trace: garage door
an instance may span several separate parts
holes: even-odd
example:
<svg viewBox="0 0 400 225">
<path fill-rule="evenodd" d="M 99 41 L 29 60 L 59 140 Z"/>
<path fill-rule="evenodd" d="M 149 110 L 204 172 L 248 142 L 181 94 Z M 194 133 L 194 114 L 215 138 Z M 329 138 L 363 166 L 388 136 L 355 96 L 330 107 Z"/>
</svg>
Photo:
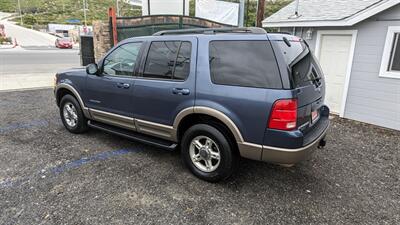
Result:
<svg viewBox="0 0 400 225">
<path fill-rule="evenodd" d="M 326 103 L 330 108 L 332 113 L 340 114 L 341 110 L 342 104 L 345 104 L 342 102 L 347 71 L 349 60 L 351 49 L 352 39 L 352 35 L 343 35 L 323 34 L 320 38 L 320 43 L 319 60 L 322 68 L 325 75 L 326 83 Z"/>
</svg>

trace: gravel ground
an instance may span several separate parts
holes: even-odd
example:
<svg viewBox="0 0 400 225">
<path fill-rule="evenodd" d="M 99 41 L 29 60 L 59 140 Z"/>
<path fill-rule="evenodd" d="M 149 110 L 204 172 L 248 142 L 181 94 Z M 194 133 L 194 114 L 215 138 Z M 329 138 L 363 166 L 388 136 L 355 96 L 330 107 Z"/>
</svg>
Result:
<svg viewBox="0 0 400 225">
<path fill-rule="evenodd" d="M 326 148 L 316 152 L 311 159 L 289 169 L 261 162 L 243 160 L 238 173 L 228 181 L 216 184 L 207 183 L 192 176 L 184 167 L 177 152 L 170 152 L 147 146 L 94 130 L 82 135 L 69 134 L 61 123 L 51 89 L 31 91 L 0 93 L 0 224 L 400 224 L 400 150 L 400 132 L 337 118 L 333 119 Z"/>
</svg>

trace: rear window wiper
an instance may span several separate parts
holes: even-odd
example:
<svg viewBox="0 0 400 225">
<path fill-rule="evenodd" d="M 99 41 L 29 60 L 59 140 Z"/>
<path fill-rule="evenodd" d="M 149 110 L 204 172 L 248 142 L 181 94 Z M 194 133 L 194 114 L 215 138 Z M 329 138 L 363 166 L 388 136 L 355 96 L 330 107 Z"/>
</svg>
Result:
<svg viewBox="0 0 400 225">
<path fill-rule="evenodd" d="M 291 44 L 289 40 L 285 37 L 282 38 L 285 44 L 289 47 L 291 47 Z"/>
</svg>

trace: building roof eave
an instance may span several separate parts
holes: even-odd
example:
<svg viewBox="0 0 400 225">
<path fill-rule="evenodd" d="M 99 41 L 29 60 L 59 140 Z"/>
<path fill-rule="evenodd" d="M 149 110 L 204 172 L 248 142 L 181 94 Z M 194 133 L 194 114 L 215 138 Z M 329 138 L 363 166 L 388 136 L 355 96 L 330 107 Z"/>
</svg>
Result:
<svg viewBox="0 0 400 225">
<path fill-rule="evenodd" d="M 350 17 L 340 20 L 326 20 L 304 21 L 295 21 L 291 20 L 283 21 L 268 21 L 268 18 L 263 21 L 263 27 L 273 27 L 271 28 L 278 27 L 334 27 L 336 26 L 341 27 L 345 27 L 352 26 L 379 13 L 384 11 L 398 4 L 400 4 L 400 0 L 391 0 L 393 1 L 388 1 L 375 7 L 369 9 L 358 13 Z"/>
</svg>

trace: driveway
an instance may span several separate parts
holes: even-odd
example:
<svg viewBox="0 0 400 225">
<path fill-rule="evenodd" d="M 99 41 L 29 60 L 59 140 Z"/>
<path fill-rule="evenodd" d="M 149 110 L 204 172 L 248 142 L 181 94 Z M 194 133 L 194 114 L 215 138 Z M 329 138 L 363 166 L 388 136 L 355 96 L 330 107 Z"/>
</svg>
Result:
<svg viewBox="0 0 400 225">
<path fill-rule="evenodd" d="M 31 91 L 5 92 L 0 94 L 0 218 L 1 224 L 400 224 L 400 167 L 400 132 L 335 118 L 330 129 L 326 148 L 317 151 L 310 160 L 303 162 L 292 168 L 284 168 L 266 163 L 243 160 L 238 174 L 226 182 L 211 184 L 195 178 L 183 167 L 178 152 L 169 152 L 94 130 L 82 135 L 69 134 L 62 126 L 51 89 Z"/>
<path fill-rule="evenodd" d="M 3 24 L 5 27 L 6 36 L 8 37 L 12 37 L 13 41 L 13 43 L 16 38 L 18 44 L 23 47 L 30 46 L 54 46 L 54 45 L 56 38 L 55 36 L 45 33 L 30 29 L 20 26 L 16 25 L 15 23 L 2 18 L 9 16 L 11 15 L 9 14 L 0 12 L 0 24 Z"/>
</svg>

